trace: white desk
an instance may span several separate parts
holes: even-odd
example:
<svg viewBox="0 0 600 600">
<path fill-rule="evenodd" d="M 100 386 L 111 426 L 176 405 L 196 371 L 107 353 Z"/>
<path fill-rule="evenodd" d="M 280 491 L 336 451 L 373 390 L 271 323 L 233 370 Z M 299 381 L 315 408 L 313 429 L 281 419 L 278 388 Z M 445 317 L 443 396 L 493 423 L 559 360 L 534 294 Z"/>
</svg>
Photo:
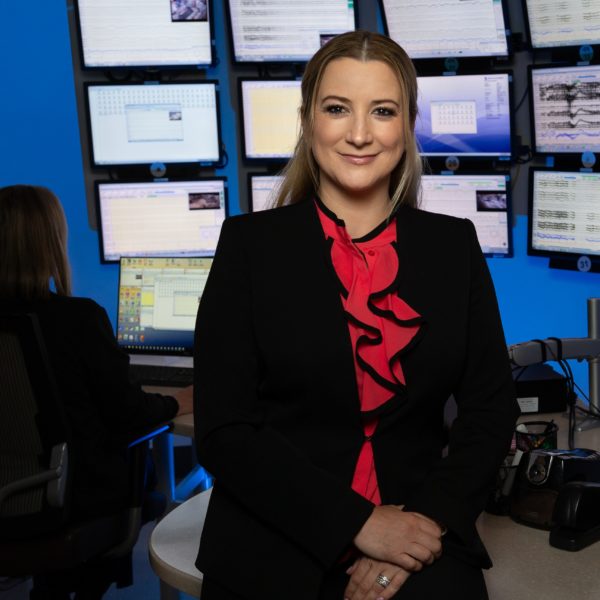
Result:
<svg viewBox="0 0 600 600">
<path fill-rule="evenodd" d="M 600 543 L 596 543 L 578 552 L 560 550 L 549 545 L 549 532 L 517 524 L 508 517 L 483 513 L 478 521 L 478 529 L 492 559 L 495 567 L 484 573 L 491 600 L 594 600 L 600 600 Z M 563 414 L 533 415 L 521 417 L 519 421 L 548 420 L 553 419 L 559 425 L 558 446 L 567 449 L 567 420 Z M 575 434 L 575 446 L 596 449 L 600 449 L 600 428 Z"/>
</svg>

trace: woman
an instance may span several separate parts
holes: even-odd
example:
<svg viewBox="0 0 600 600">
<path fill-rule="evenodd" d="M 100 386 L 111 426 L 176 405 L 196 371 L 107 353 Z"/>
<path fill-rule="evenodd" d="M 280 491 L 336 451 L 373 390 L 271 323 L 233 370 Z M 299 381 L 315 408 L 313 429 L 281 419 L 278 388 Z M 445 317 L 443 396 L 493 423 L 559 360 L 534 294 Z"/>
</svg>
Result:
<svg viewBox="0 0 600 600">
<path fill-rule="evenodd" d="M 51 365 L 72 431 L 71 459 L 73 487 L 71 515 L 75 519 L 116 512 L 126 507 L 129 479 L 125 451 L 117 440 L 126 434 L 172 419 L 178 412 L 191 412 L 191 388 L 182 391 L 177 400 L 172 397 L 146 393 L 128 380 L 128 356 L 118 348 L 106 311 L 91 299 L 71 297 L 70 270 L 67 255 L 67 225 L 61 205 L 55 195 L 47 188 L 23 185 L 0 188 L 0 309 L 4 312 L 18 311 L 35 313 L 38 317 Z"/>
<path fill-rule="evenodd" d="M 359 30 L 336 37 L 317 52 L 307 66 L 302 83 L 301 136 L 287 169 L 276 209 L 227 219 L 198 313 L 195 361 L 195 426 L 199 461 L 216 477 L 196 564 L 204 574 L 203 600 L 248 599 L 402 599 L 443 597 L 477 600 L 487 597 L 481 569 L 491 564 L 474 526 L 498 467 L 508 450 L 517 410 L 494 290 L 471 222 L 417 210 L 420 164 L 414 134 L 417 94 L 415 70 L 404 51 L 387 37 Z M 447 449 L 443 418 L 444 404 L 453 393 L 459 406 Z"/>
</svg>

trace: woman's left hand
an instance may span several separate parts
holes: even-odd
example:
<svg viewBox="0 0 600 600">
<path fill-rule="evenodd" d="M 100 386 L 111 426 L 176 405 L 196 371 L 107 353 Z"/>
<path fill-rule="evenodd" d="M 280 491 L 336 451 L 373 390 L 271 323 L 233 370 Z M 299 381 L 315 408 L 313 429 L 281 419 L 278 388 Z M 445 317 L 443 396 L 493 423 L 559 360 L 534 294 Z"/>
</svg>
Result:
<svg viewBox="0 0 600 600">
<path fill-rule="evenodd" d="M 344 593 L 344 600 L 388 600 L 395 595 L 410 576 L 410 572 L 397 565 L 363 556 L 355 561 L 347 572 L 351 577 Z"/>
</svg>

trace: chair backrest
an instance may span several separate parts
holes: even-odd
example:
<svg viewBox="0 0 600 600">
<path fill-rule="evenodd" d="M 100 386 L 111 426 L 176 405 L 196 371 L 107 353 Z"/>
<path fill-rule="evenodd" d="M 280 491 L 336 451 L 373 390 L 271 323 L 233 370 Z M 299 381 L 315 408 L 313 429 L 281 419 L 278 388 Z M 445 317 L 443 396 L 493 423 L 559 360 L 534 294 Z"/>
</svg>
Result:
<svg viewBox="0 0 600 600">
<path fill-rule="evenodd" d="M 0 315 L 0 539 L 24 538 L 59 529 L 68 517 L 68 498 L 67 491 L 69 430 L 36 317 L 31 314 L 1 314 Z"/>
</svg>

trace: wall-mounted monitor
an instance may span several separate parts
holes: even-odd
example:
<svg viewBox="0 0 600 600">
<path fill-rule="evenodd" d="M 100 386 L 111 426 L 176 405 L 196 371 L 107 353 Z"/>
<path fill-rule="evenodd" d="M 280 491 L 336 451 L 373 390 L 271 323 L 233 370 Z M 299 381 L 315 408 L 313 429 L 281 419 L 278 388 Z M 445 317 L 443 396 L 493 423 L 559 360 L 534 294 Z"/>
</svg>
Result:
<svg viewBox="0 0 600 600">
<path fill-rule="evenodd" d="M 129 84 L 108 84 L 90 83 L 86 85 L 92 156 L 92 164 L 96 166 L 108 166 L 161 163 L 201 163 L 209 165 L 216 163 L 221 159 L 218 110 L 217 83 L 213 81 L 198 82 Z"/>
<path fill-rule="evenodd" d="M 545 67 L 529 66 L 532 135 L 535 151 L 539 153 L 581 153 L 587 151 L 600 152 L 600 65 L 587 66 Z"/>
<path fill-rule="evenodd" d="M 173 257 L 205 257 L 214 255 L 222 224 L 227 214 L 226 182 L 223 177 L 188 181 L 123 182 L 96 181 L 96 193 L 101 262 L 116 262 L 122 257 L 166 256 Z"/>
<path fill-rule="evenodd" d="M 501 257 L 508 257 L 512 256 L 510 178 L 506 175 L 492 174 L 478 174 L 474 175 L 426 175 L 422 176 L 420 208 L 427 211 L 470 219 L 474 224 L 482 251 L 486 256 Z"/>
<path fill-rule="evenodd" d="M 307 62 L 318 49 L 334 36 L 355 29 L 356 20 L 355 3 L 351 0 L 305 0 L 301 2 L 286 0 L 270 0 L 266 2 L 257 2 L 253 0 L 228 0 L 227 4 L 232 42 L 232 55 L 237 63 L 258 62 Z"/>
<path fill-rule="evenodd" d="M 272 208 L 280 186 L 283 180 L 283 176 L 277 175 L 272 175 L 248 173 L 248 184 L 249 194 L 248 198 L 249 204 L 249 212 L 255 212 Z"/>
<path fill-rule="evenodd" d="M 404 48 L 412 59 L 423 59 L 453 57 L 484 57 L 508 55 L 506 9 L 503 0 L 473 0 L 463 1 L 433 0 L 380 0 L 386 33 Z"/>
<path fill-rule="evenodd" d="M 571 258 L 575 259 L 579 256 L 585 255 L 600 263 L 600 173 L 574 171 L 572 172 L 534 168 L 529 169 L 529 196 L 528 208 L 529 218 L 528 253 L 534 255 Z"/>
<path fill-rule="evenodd" d="M 526 20 L 528 28 L 530 44 L 533 49 L 552 48 L 600 44 L 600 7 L 596 0 L 526 0 L 524 4 L 526 11 Z"/>
<path fill-rule="evenodd" d="M 494 74 L 418 77 L 418 102 L 419 114 L 416 121 L 416 135 L 422 154 L 428 156 L 476 156 L 503 157 L 508 159 L 511 155 L 511 140 L 510 85 L 511 75 L 507 73 L 494 73 Z"/>
<path fill-rule="evenodd" d="M 246 160 L 277 160 L 284 161 L 291 157 L 296 143 L 299 131 L 299 110 L 301 102 L 301 80 L 264 79 L 240 79 L 239 84 L 240 93 L 243 139 L 243 155 Z"/>
<path fill-rule="evenodd" d="M 210 0 L 120 0 L 116 1 L 96 0 L 77 0 L 76 5 L 83 66 L 87 68 L 100 68 L 104 69 L 123 68 L 202 66 L 207 66 L 213 63 Z"/>
</svg>

